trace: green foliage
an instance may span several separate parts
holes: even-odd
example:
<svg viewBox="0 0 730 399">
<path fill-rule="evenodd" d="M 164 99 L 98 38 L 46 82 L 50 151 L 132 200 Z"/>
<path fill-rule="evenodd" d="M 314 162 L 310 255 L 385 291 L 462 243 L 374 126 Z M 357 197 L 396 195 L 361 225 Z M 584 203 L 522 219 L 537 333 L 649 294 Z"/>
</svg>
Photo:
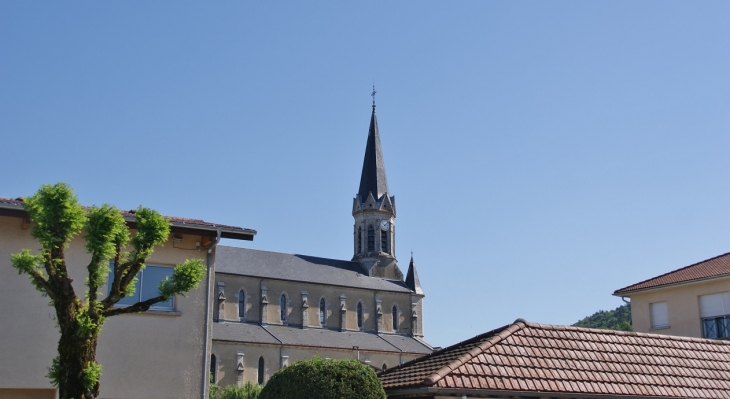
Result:
<svg viewBox="0 0 730 399">
<path fill-rule="evenodd" d="M 82 380 L 83 385 L 86 389 L 91 390 L 98 384 L 100 379 L 101 375 L 102 366 L 98 363 L 94 361 L 90 361 L 84 369 L 83 371 Z"/>
<path fill-rule="evenodd" d="M 209 399 L 257 399 L 262 389 L 262 387 L 247 381 L 244 386 L 240 387 L 234 386 L 229 386 L 222 388 L 216 385 L 211 385 Z"/>
<path fill-rule="evenodd" d="M 19 253 L 11 255 L 11 265 L 18 270 L 18 274 L 26 274 L 30 275 L 36 273 L 42 278 L 47 278 L 43 266 L 44 257 L 43 254 L 33 256 L 28 249 L 24 249 Z M 43 286 L 39 284 L 38 280 L 31 277 L 30 279 L 32 284 L 34 285 L 36 289 L 45 295 L 47 294 Z"/>
<path fill-rule="evenodd" d="M 60 381 L 60 357 L 56 356 L 52 361 L 52 365 L 48 369 L 48 373 L 46 376 L 54 387 L 59 387 Z"/>
<path fill-rule="evenodd" d="M 613 330 L 626 331 L 632 331 L 631 320 L 631 314 L 630 305 L 627 304 L 610 311 L 599 311 L 590 316 L 583 319 L 572 325 L 578 327 L 582 327 Z"/>
<path fill-rule="evenodd" d="M 131 241 L 135 251 L 134 257 L 137 259 L 144 259 L 150 256 L 154 247 L 163 244 L 167 239 L 170 233 L 169 221 L 155 211 L 148 208 L 140 207 L 135 212 L 135 216 L 137 223 L 137 232 Z"/>
<path fill-rule="evenodd" d="M 301 361 L 276 372 L 267 383 L 259 395 L 259 399 L 297 399 L 301 398 L 316 399 L 385 399 L 386 396 L 381 384 L 373 369 L 353 359 L 341 360 L 316 358 L 308 361 Z"/>
<path fill-rule="evenodd" d="M 33 223 L 31 230 L 31 235 L 38 240 L 45 249 L 58 249 L 66 247 L 70 239 L 82 230 L 85 219 L 85 213 L 82 207 L 78 204 L 78 200 L 70 187 L 64 183 L 58 183 L 54 186 L 43 185 L 35 195 L 24 199 L 24 208 L 28 212 Z"/>
<path fill-rule="evenodd" d="M 84 227 L 87 252 L 92 255 L 92 259 L 88 266 L 89 277 L 89 283 L 98 287 L 104 286 L 109 270 L 109 260 L 117 255 L 117 247 L 122 248 L 127 245 L 129 238 L 129 233 L 124 220 L 119 210 L 112 206 L 106 204 L 100 207 L 93 207 L 89 209 Z"/>
<path fill-rule="evenodd" d="M 193 289 L 198 287 L 200 281 L 205 277 L 206 267 L 200 259 L 188 259 L 175 267 L 172 276 L 160 282 L 159 289 L 160 294 L 167 299 L 174 295 L 183 294 Z"/>
</svg>

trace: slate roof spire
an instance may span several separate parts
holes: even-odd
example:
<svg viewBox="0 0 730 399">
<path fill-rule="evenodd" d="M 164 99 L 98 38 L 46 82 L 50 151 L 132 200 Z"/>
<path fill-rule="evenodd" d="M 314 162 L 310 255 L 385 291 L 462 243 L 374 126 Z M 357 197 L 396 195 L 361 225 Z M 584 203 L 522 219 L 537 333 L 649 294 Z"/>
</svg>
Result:
<svg viewBox="0 0 730 399">
<path fill-rule="evenodd" d="M 358 194 L 364 203 L 371 191 L 376 201 L 384 195 L 388 193 L 388 187 L 383 156 L 380 141 L 374 100 L 375 90 L 373 90 L 373 106 L 367 142 Z"/>
<path fill-rule="evenodd" d="M 417 294 L 424 295 L 423 291 L 421 287 L 413 257 L 413 253 L 411 251 L 411 257 L 409 266 L 405 282 L 406 285 L 409 289 Z"/>
</svg>

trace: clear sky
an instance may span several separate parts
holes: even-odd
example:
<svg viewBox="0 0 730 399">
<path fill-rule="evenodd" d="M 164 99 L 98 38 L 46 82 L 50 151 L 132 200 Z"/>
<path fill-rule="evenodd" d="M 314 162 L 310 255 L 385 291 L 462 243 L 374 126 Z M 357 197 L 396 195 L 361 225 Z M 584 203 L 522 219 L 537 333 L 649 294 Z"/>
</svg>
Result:
<svg viewBox="0 0 730 399">
<path fill-rule="evenodd" d="M 143 204 L 167 214 L 253 228 L 259 232 L 254 242 L 226 242 L 253 248 L 344 259 L 352 257 L 352 198 L 357 192 L 369 121 L 372 83 L 376 84 L 379 123 L 390 188 L 397 201 L 397 256 L 404 272 L 412 249 L 426 295 L 425 334 L 432 344 L 444 346 L 522 318 L 541 323 L 570 324 L 600 309 L 613 309 L 623 302 L 610 294 L 616 289 L 730 250 L 730 2 L 617 1 L 597 2 L 378 1 L 364 2 L 34 2 L 0 1 L 0 197 L 32 195 L 42 183 L 70 183 L 84 204 L 110 203 L 125 210 Z"/>
</svg>

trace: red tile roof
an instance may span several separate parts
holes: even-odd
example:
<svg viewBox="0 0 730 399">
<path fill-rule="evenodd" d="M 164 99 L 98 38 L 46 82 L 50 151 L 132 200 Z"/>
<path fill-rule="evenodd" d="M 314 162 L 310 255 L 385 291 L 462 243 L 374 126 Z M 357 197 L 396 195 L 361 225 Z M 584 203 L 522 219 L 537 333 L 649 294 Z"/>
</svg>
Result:
<svg viewBox="0 0 730 399">
<path fill-rule="evenodd" d="M 380 373 L 379 377 L 390 399 L 409 394 L 443 393 L 471 391 L 475 394 L 499 396 L 541 396 L 583 397 L 597 395 L 679 398 L 730 398 L 730 342 L 684 337 L 539 324 L 518 319 L 515 323 L 486 333 Z"/>
<path fill-rule="evenodd" d="M 248 235 L 252 236 L 256 234 L 255 230 L 248 229 L 240 227 L 213 223 L 198 219 L 193 219 L 170 216 L 165 216 L 175 227 L 187 227 L 193 229 L 202 227 L 215 229 L 220 228 L 228 233 L 223 235 L 226 238 L 236 238 L 235 235 Z M 23 198 L 17 198 L 15 199 L 0 197 L 0 206 L 5 205 L 5 207 L 13 208 L 19 210 L 23 210 Z M 135 210 L 128 211 L 121 211 L 122 216 L 128 219 L 134 219 Z"/>
<path fill-rule="evenodd" d="M 676 284 L 717 277 L 730 276 L 730 253 L 726 253 L 664 274 L 614 291 L 614 295 L 619 295 L 641 290 Z"/>
</svg>

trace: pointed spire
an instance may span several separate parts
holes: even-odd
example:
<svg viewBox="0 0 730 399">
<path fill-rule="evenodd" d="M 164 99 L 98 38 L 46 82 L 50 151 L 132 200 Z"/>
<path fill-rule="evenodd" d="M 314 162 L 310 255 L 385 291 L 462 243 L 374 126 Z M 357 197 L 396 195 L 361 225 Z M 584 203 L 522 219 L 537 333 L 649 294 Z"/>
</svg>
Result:
<svg viewBox="0 0 730 399">
<path fill-rule="evenodd" d="M 413 257 L 413 253 L 411 251 L 411 257 L 409 266 L 405 282 L 406 286 L 414 292 L 420 295 L 425 295 L 421 287 Z"/>
<path fill-rule="evenodd" d="M 358 194 L 363 202 L 371 191 L 376 200 L 380 200 L 381 196 L 388 193 L 388 188 L 384 162 L 381 147 L 374 100 L 375 90 L 373 90 L 373 107 L 370 124 L 365 155 L 364 158 L 360 184 Z"/>
</svg>

